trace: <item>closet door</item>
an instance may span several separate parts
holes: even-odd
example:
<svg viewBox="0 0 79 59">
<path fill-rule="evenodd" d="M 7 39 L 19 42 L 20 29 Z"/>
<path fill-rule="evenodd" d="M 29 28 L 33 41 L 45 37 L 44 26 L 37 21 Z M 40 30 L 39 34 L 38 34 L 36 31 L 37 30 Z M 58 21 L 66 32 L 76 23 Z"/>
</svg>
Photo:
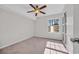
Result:
<svg viewBox="0 0 79 59">
<path fill-rule="evenodd" d="M 64 19 L 63 23 L 64 21 L 64 25 L 63 28 L 64 28 L 63 31 L 63 42 L 66 46 L 67 34 L 67 16 L 65 11 L 64 16 L 63 21 Z"/>
</svg>

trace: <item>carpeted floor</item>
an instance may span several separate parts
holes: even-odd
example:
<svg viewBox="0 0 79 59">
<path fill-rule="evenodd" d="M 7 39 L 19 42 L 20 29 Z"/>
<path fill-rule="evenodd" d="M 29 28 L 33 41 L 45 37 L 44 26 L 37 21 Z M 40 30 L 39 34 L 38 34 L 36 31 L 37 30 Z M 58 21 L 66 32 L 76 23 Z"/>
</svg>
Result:
<svg viewBox="0 0 79 59">
<path fill-rule="evenodd" d="M 52 39 L 43 38 L 37 37 L 33 37 L 29 39 L 23 41 L 10 46 L 0 50 L 0 53 L 3 54 L 68 54 L 67 51 L 62 43 L 62 41 L 60 41 Z"/>
</svg>

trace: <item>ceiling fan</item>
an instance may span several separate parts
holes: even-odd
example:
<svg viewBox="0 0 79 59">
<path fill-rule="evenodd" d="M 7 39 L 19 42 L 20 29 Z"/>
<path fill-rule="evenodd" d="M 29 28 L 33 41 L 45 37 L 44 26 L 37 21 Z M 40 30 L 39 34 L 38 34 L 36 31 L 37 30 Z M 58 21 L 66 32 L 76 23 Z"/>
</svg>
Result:
<svg viewBox="0 0 79 59">
<path fill-rule="evenodd" d="M 46 13 L 42 11 L 40 11 L 48 6 L 45 5 L 41 7 L 40 7 L 37 5 L 35 6 L 31 4 L 28 4 L 34 9 L 30 11 L 27 11 L 27 13 L 29 13 L 34 12 L 36 17 L 38 14 L 39 13 L 46 14 Z"/>
</svg>

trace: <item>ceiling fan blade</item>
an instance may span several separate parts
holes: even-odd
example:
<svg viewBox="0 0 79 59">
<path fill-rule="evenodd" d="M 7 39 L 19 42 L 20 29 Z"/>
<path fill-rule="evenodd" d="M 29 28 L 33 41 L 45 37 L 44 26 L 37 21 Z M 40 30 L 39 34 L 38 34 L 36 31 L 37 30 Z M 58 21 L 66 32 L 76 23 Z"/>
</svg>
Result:
<svg viewBox="0 0 79 59">
<path fill-rule="evenodd" d="M 45 14 L 47 13 L 40 11 L 40 13 Z"/>
<path fill-rule="evenodd" d="M 38 9 L 42 9 L 48 6 L 45 5 L 41 7 Z"/>
<path fill-rule="evenodd" d="M 29 5 L 35 9 L 35 7 L 31 4 L 29 4 Z"/>
<path fill-rule="evenodd" d="M 35 16 L 37 16 L 37 13 L 35 13 Z"/>
<path fill-rule="evenodd" d="M 38 8 L 38 5 L 36 5 L 36 8 Z"/>
<path fill-rule="evenodd" d="M 32 11 L 27 11 L 27 13 L 34 12 Z"/>
</svg>

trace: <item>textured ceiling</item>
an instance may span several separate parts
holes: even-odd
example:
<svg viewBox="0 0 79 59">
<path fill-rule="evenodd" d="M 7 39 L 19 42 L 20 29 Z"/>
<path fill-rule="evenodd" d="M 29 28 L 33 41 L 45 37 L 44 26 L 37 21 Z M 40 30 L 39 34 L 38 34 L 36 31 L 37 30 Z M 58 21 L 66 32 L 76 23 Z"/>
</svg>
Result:
<svg viewBox="0 0 79 59">
<path fill-rule="evenodd" d="M 63 11 L 65 5 L 63 4 L 47 4 L 47 7 L 41 10 L 47 13 L 45 14 L 40 14 L 39 12 L 38 16 L 34 16 L 34 13 L 28 13 L 26 12 L 32 10 L 32 7 L 27 4 L 2 4 L 4 5 L 0 5 L 1 8 L 12 11 L 13 12 L 15 12 L 19 14 L 23 15 L 32 19 L 36 19 L 36 17 L 47 16 L 47 15 L 51 15 L 55 14 L 60 13 Z M 39 4 L 40 7 L 44 5 L 43 4 Z"/>
</svg>

